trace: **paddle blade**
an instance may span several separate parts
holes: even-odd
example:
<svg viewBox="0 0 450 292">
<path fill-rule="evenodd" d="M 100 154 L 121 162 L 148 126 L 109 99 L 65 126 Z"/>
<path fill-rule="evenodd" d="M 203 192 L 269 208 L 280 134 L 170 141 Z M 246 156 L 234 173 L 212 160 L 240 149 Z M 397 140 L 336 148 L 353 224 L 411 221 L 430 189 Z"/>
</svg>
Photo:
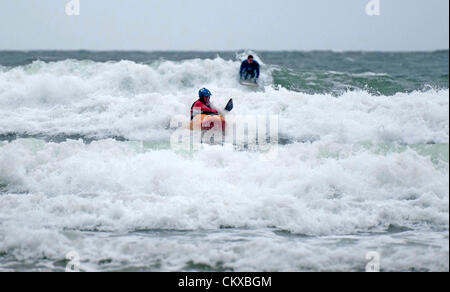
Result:
<svg viewBox="0 0 450 292">
<path fill-rule="evenodd" d="M 230 99 L 225 108 L 225 110 L 229 112 L 233 109 L 234 105 L 233 106 L 233 101 L 234 100 Z"/>
</svg>

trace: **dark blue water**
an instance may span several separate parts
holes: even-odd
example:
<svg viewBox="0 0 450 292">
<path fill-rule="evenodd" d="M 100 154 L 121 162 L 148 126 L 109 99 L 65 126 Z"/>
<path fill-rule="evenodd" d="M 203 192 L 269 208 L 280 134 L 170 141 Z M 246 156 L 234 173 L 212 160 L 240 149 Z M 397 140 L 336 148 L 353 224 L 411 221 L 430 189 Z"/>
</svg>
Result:
<svg viewBox="0 0 450 292">
<path fill-rule="evenodd" d="M 328 51 L 306 52 L 257 52 L 257 55 L 264 65 L 262 70 L 271 71 L 274 79 L 274 86 L 281 86 L 291 90 L 312 94 L 317 93 L 331 93 L 335 95 L 339 95 L 347 91 L 364 90 L 376 95 L 392 95 L 398 92 L 408 92 L 432 89 L 445 89 L 449 87 L 449 50 L 444 51 L 403 53 L 387 52 L 334 52 Z M 26 65 L 38 60 L 46 62 L 55 62 L 70 59 L 100 62 L 127 60 L 143 64 L 150 64 L 163 60 L 179 61 L 195 59 L 213 59 L 218 57 L 228 60 L 236 60 L 245 55 L 244 52 L 164 52 L 112 51 L 104 52 L 82 51 L 2 51 L 0 55 L 0 65 L 10 67 Z"/>
</svg>

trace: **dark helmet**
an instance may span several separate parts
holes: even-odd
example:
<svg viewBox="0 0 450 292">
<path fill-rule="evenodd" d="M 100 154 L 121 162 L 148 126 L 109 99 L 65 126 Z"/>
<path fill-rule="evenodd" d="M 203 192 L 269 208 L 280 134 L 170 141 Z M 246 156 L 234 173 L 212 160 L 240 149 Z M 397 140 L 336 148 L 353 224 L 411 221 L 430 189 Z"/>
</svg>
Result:
<svg viewBox="0 0 450 292">
<path fill-rule="evenodd" d="M 199 96 L 200 98 L 209 97 L 212 95 L 210 91 L 208 89 L 204 88 L 199 91 Z"/>
</svg>

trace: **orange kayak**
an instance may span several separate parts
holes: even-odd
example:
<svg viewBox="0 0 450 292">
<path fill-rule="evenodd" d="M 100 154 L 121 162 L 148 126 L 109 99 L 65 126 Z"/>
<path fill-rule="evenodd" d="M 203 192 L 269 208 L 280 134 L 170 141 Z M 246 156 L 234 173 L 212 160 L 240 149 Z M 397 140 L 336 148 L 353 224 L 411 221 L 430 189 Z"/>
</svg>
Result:
<svg viewBox="0 0 450 292">
<path fill-rule="evenodd" d="M 190 129 L 191 131 L 198 130 L 204 131 L 215 130 L 220 130 L 224 131 L 225 129 L 226 124 L 225 119 L 222 115 L 208 115 L 200 114 L 195 116 L 193 120 L 190 123 Z"/>
</svg>

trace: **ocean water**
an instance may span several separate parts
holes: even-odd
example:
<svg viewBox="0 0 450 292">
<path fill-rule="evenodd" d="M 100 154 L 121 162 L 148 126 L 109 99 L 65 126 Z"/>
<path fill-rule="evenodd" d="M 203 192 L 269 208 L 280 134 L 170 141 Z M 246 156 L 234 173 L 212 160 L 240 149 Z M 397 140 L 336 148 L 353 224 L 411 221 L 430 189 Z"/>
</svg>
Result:
<svg viewBox="0 0 450 292">
<path fill-rule="evenodd" d="M 406 53 L 314 52 L 252 52 L 263 66 L 259 89 L 252 89 L 240 86 L 236 75 L 241 61 L 248 52 L 66 52 L 46 51 L 12 52 L 2 51 L 0 55 L 0 271 L 64 271 L 68 262 L 66 255 L 72 252 L 78 253 L 81 271 L 364 271 L 369 261 L 366 257 L 369 252 L 379 253 L 381 271 L 449 271 L 449 51 Z M 176 130 L 170 123 L 174 116 L 186 116 L 201 87 L 212 90 L 214 104 L 222 106 L 232 97 L 236 108 L 226 119 L 234 120 L 244 115 L 276 115 L 278 119 L 277 156 L 263 160 L 261 151 L 206 144 L 194 152 L 178 151 L 171 146 L 170 139 Z"/>
</svg>

